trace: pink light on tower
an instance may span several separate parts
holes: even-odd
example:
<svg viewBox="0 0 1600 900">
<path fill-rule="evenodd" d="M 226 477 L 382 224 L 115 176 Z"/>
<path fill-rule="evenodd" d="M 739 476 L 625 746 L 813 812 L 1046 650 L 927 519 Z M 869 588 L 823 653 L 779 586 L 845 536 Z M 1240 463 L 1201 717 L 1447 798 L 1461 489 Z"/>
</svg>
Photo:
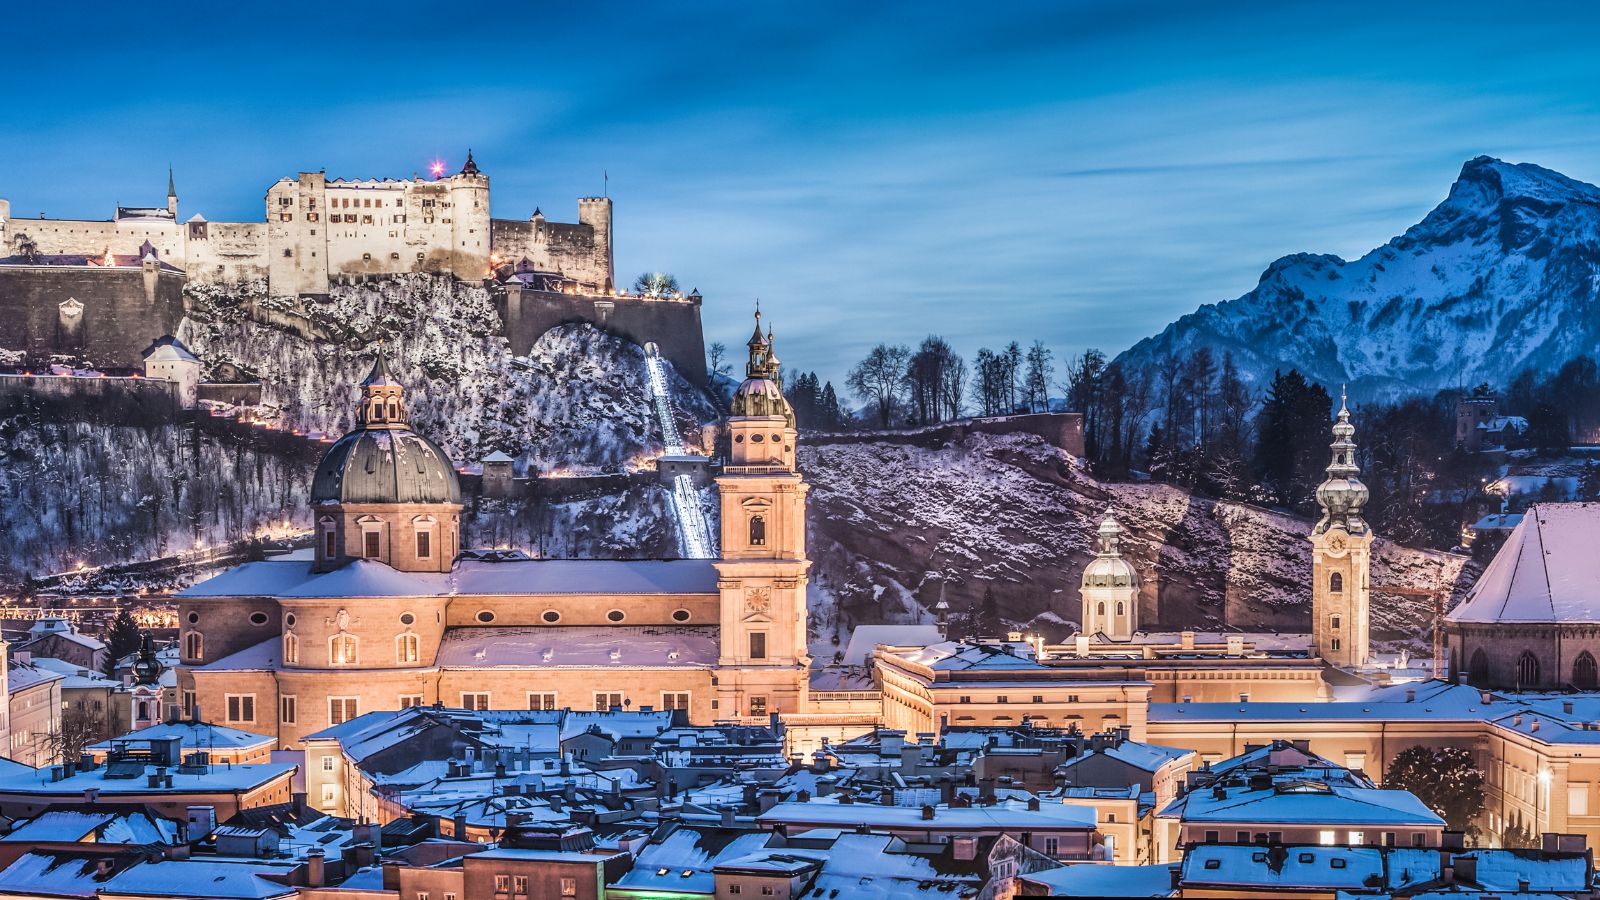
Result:
<svg viewBox="0 0 1600 900">
<path fill-rule="evenodd" d="M 437 158 L 430 163 L 429 169 L 431 176 L 437 179 L 443 176 L 446 168 L 445 162 L 441 159 Z"/>
</svg>

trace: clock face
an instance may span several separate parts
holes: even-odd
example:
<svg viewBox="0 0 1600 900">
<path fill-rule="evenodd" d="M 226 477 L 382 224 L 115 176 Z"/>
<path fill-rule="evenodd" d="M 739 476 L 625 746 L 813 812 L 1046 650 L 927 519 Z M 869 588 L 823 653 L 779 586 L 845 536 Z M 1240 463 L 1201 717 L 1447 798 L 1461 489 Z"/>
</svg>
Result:
<svg viewBox="0 0 1600 900">
<path fill-rule="evenodd" d="M 1329 539 L 1329 548 L 1335 551 L 1343 551 L 1347 545 L 1345 537 L 1342 533 L 1336 533 Z"/>
</svg>

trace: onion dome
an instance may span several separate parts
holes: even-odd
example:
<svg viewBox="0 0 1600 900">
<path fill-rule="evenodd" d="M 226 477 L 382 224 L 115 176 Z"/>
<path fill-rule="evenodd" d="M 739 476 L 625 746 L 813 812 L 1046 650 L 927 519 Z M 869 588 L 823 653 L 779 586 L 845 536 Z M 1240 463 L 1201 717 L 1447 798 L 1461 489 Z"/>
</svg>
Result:
<svg viewBox="0 0 1600 900">
<path fill-rule="evenodd" d="M 747 377 L 736 390 L 730 404 L 730 416 L 737 417 L 780 416 L 786 417 L 788 427 L 795 427 L 794 412 L 784 396 L 778 368 L 779 363 L 773 351 L 770 333 L 762 335 L 759 307 L 755 313 L 756 320 L 754 333 L 748 344 Z"/>
<path fill-rule="evenodd" d="M 141 633 L 140 644 L 135 661 L 132 667 L 132 673 L 136 684 L 153 685 L 158 683 L 163 670 L 162 666 L 157 659 L 148 633 Z"/>
<path fill-rule="evenodd" d="M 1359 478 L 1359 470 L 1354 461 L 1355 443 L 1353 439 L 1355 429 L 1351 423 L 1345 395 L 1342 388 L 1340 409 L 1332 431 L 1335 440 L 1330 444 L 1332 459 L 1326 470 L 1327 478 L 1316 490 L 1316 498 L 1324 515 L 1313 529 L 1313 534 L 1321 534 L 1336 526 L 1352 534 L 1363 534 L 1369 529 L 1361 514 L 1370 493 Z"/>
<path fill-rule="evenodd" d="M 1123 530 L 1109 511 L 1097 531 L 1098 548 L 1095 556 L 1085 569 L 1082 578 L 1082 587 L 1135 587 L 1138 582 L 1137 571 L 1120 556 L 1120 538 Z"/>
<path fill-rule="evenodd" d="M 422 503 L 461 503 L 459 480 L 450 459 L 439 446 L 409 428 L 402 387 L 380 353 L 362 386 L 364 395 L 355 429 L 333 444 L 319 462 L 312 482 L 311 496 L 312 504 Z"/>
<path fill-rule="evenodd" d="M 476 175 L 481 174 L 479 169 L 474 160 L 471 149 L 469 148 L 466 161 L 460 173 L 463 175 Z"/>
</svg>

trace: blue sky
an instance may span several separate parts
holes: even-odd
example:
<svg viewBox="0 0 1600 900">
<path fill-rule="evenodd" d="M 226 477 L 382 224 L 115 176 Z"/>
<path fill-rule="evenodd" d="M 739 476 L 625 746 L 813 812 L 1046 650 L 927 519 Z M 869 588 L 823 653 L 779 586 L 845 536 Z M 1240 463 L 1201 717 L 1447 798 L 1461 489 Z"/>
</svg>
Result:
<svg viewBox="0 0 1600 900">
<path fill-rule="evenodd" d="M 276 4 L 269 11 L 180 2 L 155 7 L 33 4 L 6 11 L 7 101 L 0 105 L 0 190 L 18 216 L 106 217 L 114 204 L 160 203 L 168 161 L 175 165 L 183 209 L 215 219 L 260 219 L 263 191 L 279 175 L 323 167 L 333 176 L 406 176 L 438 156 L 458 165 L 468 145 L 492 180 L 496 216 L 575 219 L 575 197 L 599 191 L 606 170 L 616 207 L 618 277 L 664 268 L 704 292 L 707 339 L 741 344 L 754 297 L 773 315 L 785 363 L 836 379 L 873 343 L 943 333 L 961 351 L 1042 337 L 1061 359 L 1094 345 L 1114 354 L 1198 305 L 1245 293 L 1272 259 L 1298 250 L 1356 256 L 1402 231 L 1442 199 L 1464 160 L 1481 153 L 1545 165 L 1586 181 L 1600 181 L 1600 11 L 1577 4 L 884 3 Z"/>
</svg>

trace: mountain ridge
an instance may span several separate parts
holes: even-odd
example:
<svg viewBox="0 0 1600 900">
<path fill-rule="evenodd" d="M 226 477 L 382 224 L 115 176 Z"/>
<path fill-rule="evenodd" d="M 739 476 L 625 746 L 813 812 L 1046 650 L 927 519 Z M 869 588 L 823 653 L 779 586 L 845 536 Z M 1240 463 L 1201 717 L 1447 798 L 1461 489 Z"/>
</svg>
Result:
<svg viewBox="0 0 1600 900">
<path fill-rule="evenodd" d="M 1348 383 L 1357 399 L 1385 398 L 1481 382 L 1504 383 L 1524 367 L 1546 372 L 1600 343 L 1600 188 L 1541 167 L 1480 156 L 1466 162 L 1445 199 L 1403 233 L 1354 260 L 1311 252 L 1291 253 L 1268 264 L 1254 289 L 1236 298 L 1203 305 L 1117 356 L 1124 369 L 1148 368 L 1168 353 L 1183 355 L 1205 345 L 1217 353 L 1231 352 L 1247 381 L 1259 387 L 1277 370 L 1295 369 L 1324 384 Z"/>
</svg>

